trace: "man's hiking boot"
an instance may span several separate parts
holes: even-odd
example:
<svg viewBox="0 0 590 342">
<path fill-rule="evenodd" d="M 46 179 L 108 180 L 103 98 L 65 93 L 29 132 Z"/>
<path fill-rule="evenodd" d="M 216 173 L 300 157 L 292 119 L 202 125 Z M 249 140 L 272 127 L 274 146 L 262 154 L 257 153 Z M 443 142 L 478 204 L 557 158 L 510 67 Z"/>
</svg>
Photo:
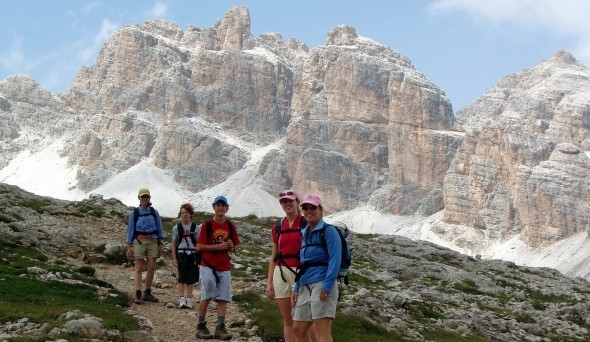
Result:
<svg viewBox="0 0 590 342">
<path fill-rule="evenodd" d="M 159 302 L 159 299 L 153 296 L 151 292 L 151 289 L 145 289 L 144 292 L 143 297 L 143 301 L 156 303 Z"/>
<path fill-rule="evenodd" d="M 232 335 L 228 333 L 226 328 L 225 325 L 226 324 L 218 324 L 216 327 L 214 337 L 221 340 L 228 340 L 232 339 Z"/>
<path fill-rule="evenodd" d="M 135 294 L 135 298 L 134 302 L 137 304 L 141 304 L 143 303 L 142 298 L 142 294 L 141 290 L 136 290 Z"/>
<path fill-rule="evenodd" d="M 213 336 L 208 329 L 206 325 L 206 322 L 200 322 L 197 324 L 197 328 L 196 337 L 200 339 L 211 339 L 214 337 Z"/>
</svg>

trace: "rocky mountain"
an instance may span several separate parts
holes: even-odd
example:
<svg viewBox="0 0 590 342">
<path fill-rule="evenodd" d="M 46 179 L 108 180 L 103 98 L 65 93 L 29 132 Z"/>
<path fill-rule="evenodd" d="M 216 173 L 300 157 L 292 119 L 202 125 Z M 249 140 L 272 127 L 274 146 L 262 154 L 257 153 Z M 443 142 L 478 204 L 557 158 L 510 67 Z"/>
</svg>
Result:
<svg viewBox="0 0 590 342">
<path fill-rule="evenodd" d="M 575 60 L 569 53 L 558 51 L 553 57 L 537 66 L 503 78 L 496 87 L 488 90 L 481 98 L 457 113 L 457 123 L 466 131 L 463 143 L 453 161 L 445 179 L 445 221 L 462 224 L 483 229 L 489 237 L 503 237 L 522 232 L 521 236 L 530 246 L 542 246 L 588 229 L 590 225 L 590 162 L 587 155 L 590 145 L 589 133 L 590 113 L 590 70 Z"/>
<path fill-rule="evenodd" d="M 176 24 L 161 20 L 120 28 L 102 48 L 93 66 L 82 69 L 66 92 L 52 95 L 27 76 L 14 76 L 0 82 L 0 167 L 8 166 L 22 152 L 35 153 L 59 141 L 59 152 L 76 171 L 75 183 L 69 187 L 89 192 L 146 159 L 192 193 L 199 194 L 231 179 L 232 175 L 248 168 L 252 173 L 247 184 L 235 183 L 234 188 L 248 197 L 271 196 L 292 185 L 302 193 L 317 192 L 327 199 L 325 207 L 330 212 L 352 209 L 362 205 L 383 213 L 426 216 L 444 211 L 443 222 L 479 229 L 490 239 L 504 239 L 518 234 L 531 246 L 543 246 L 589 229 L 590 210 L 588 140 L 590 120 L 590 71 L 567 52 L 560 51 L 539 65 L 506 77 L 475 102 L 455 114 L 446 93 L 413 67 L 410 60 L 395 50 L 357 34 L 353 27 L 339 26 L 327 34 L 326 45 L 309 49 L 303 42 L 292 38 L 285 42 L 278 32 L 251 36 L 249 9 L 233 7 L 216 25 L 203 29 L 191 26 L 182 31 Z"/>
<path fill-rule="evenodd" d="M 435 340 L 445 335 L 449 340 L 514 341 L 588 340 L 590 336 L 590 283 L 582 278 L 569 278 L 552 269 L 517 266 L 511 262 L 474 258 L 428 242 L 414 241 L 400 236 L 354 233 L 349 237 L 353 255 L 350 286 L 344 286 L 337 321 L 346 314 L 378 324 L 400 340 Z M 81 266 L 89 263 L 96 270 L 99 277 L 124 293 L 133 294 L 132 266 L 124 263 L 106 263 L 124 252 L 125 221 L 130 209 L 116 199 L 102 200 L 66 201 L 33 195 L 14 186 L 0 184 L 0 242 L 6 241 L 22 246 L 36 246 L 46 255 L 50 264 Z M 178 325 L 194 328 L 195 312 L 177 309 L 175 278 L 171 272 L 170 250 L 168 248 L 159 263 L 153 292 L 162 299 L 160 304 L 131 305 L 126 311 L 141 321 L 141 332 L 106 330 L 97 318 L 77 319 L 87 313 L 80 312 L 67 319 L 59 319 L 57 324 L 27 324 L 27 317 L 0 324 L 0 339 L 52 336 L 60 332 L 83 339 L 141 341 L 180 341 L 194 338 L 194 329 L 177 329 Z M 234 297 L 250 292 L 263 298 L 270 250 L 270 225 L 243 218 L 231 218 L 237 223 L 242 242 L 236 255 L 232 255 Z M 230 329 L 238 341 L 262 341 L 259 328 L 253 318 L 254 308 L 232 304 L 228 317 Z M 37 267 L 26 270 L 21 276 L 48 282 L 68 282 L 64 275 Z M 108 295 L 113 289 L 106 287 L 99 291 Z"/>
</svg>

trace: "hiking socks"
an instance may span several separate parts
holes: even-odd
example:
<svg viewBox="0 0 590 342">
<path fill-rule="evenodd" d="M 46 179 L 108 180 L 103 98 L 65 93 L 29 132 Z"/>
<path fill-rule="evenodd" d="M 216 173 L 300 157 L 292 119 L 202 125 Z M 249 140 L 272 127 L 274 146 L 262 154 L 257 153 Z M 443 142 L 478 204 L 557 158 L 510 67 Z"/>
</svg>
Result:
<svg viewBox="0 0 590 342">
<path fill-rule="evenodd" d="M 198 322 L 199 324 L 202 323 L 206 323 L 205 320 L 205 316 L 200 316 L 199 314 L 198 318 Z"/>
<path fill-rule="evenodd" d="M 220 325 L 224 325 L 225 323 L 225 316 L 218 316 L 217 319 L 217 323 L 218 327 Z"/>
</svg>

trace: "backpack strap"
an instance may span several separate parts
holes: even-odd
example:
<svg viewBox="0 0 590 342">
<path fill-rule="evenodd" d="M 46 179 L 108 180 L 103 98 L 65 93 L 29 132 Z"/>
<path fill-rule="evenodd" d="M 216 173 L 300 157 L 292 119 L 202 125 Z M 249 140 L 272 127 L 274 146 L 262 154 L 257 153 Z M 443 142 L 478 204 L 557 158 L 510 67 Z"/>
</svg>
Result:
<svg viewBox="0 0 590 342">
<path fill-rule="evenodd" d="M 193 221 L 191 224 L 190 230 L 188 235 L 184 234 L 185 231 L 183 226 L 181 222 L 177 224 L 177 229 L 178 237 L 176 245 L 178 252 L 180 244 L 182 243 L 182 239 L 190 238 L 192 245 L 196 247 L 197 245 L 195 237 L 196 225 Z M 183 248 L 183 250 L 188 250 L 187 248 Z M 194 249 L 189 249 L 192 250 Z"/>
</svg>

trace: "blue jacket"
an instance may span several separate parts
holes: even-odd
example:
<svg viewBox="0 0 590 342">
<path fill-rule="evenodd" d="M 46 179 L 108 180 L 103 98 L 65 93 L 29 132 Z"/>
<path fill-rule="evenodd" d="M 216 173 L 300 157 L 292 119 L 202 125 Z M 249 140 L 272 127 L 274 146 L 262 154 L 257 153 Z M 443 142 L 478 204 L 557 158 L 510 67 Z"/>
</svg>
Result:
<svg viewBox="0 0 590 342">
<path fill-rule="evenodd" d="M 163 238 L 163 232 L 161 220 L 158 211 L 154 209 L 155 215 L 155 221 L 150 212 L 150 207 L 144 208 L 140 206 L 139 211 L 140 216 L 138 219 L 136 227 L 135 227 L 138 234 L 145 233 L 157 230 L 157 234 L 152 234 L 151 237 L 155 239 L 159 238 Z M 134 221 L 134 210 L 132 210 L 129 215 L 127 230 L 127 234 L 126 243 L 129 244 L 133 243 Z"/>
<path fill-rule="evenodd" d="M 328 227 L 321 218 L 316 226 L 312 231 L 309 225 L 302 230 L 302 247 L 300 251 L 300 260 L 302 264 L 313 262 L 327 262 L 329 266 L 321 266 L 309 267 L 295 284 L 294 291 L 298 293 L 300 286 L 320 281 L 324 281 L 320 289 L 330 292 L 334 285 L 337 278 L 340 266 L 341 256 L 341 243 L 339 235 L 334 227 Z M 321 246 L 323 242 L 320 232 L 325 231 L 327 249 Z M 319 244 L 309 246 L 311 244 Z"/>
</svg>

